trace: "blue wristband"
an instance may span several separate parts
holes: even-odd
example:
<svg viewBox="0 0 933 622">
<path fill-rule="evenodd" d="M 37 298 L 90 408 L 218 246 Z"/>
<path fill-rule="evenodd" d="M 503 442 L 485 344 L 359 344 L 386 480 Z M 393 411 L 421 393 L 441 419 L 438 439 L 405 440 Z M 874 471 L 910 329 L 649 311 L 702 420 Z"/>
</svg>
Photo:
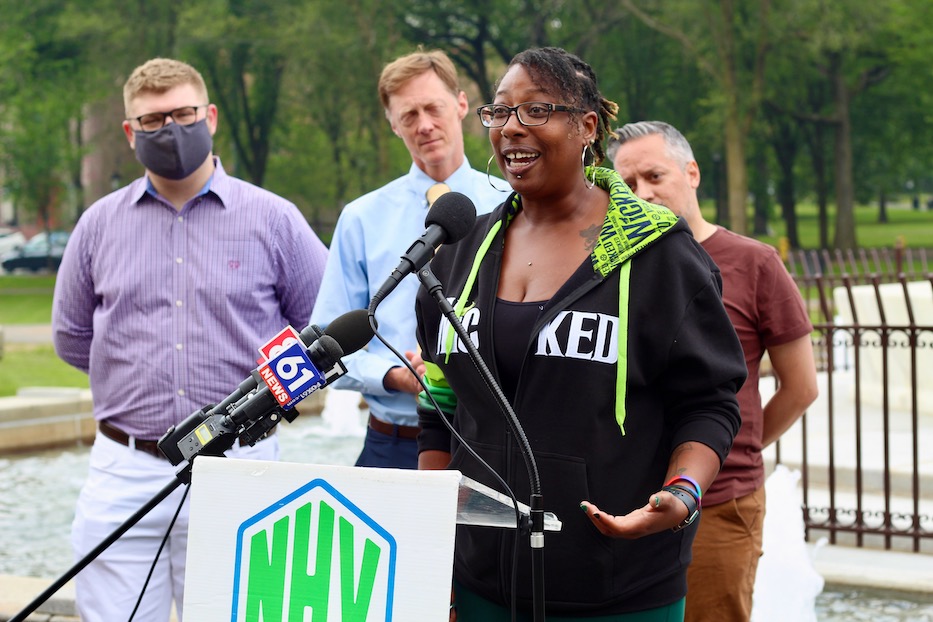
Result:
<svg viewBox="0 0 933 622">
<path fill-rule="evenodd" d="M 694 479 L 688 476 L 684 475 L 679 475 L 672 477 L 669 481 L 665 483 L 665 486 L 669 486 L 678 480 L 682 480 L 691 484 L 695 488 L 697 495 L 698 502 L 702 499 L 702 491 L 700 486 L 698 482 Z"/>
</svg>

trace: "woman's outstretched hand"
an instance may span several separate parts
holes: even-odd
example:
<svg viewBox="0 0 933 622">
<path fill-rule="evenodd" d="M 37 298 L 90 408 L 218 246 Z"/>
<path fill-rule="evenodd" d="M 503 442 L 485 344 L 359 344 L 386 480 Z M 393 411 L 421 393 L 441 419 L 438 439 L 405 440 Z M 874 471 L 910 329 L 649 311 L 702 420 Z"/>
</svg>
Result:
<svg viewBox="0 0 933 622">
<path fill-rule="evenodd" d="M 688 509 L 684 503 L 666 491 L 658 491 L 650 496 L 647 504 L 625 515 L 618 516 L 606 513 L 588 501 L 581 502 L 580 506 L 597 529 L 606 537 L 634 539 L 671 529 L 679 524 L 687 517 Z"/>
</svg>

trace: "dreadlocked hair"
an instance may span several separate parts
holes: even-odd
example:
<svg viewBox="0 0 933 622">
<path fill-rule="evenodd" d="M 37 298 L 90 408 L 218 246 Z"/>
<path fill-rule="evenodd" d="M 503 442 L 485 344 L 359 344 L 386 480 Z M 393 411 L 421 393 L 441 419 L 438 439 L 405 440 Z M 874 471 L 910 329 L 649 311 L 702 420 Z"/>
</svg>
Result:
<svg viewBox="0 0 933 622">
<path fill-rule="evenodd" d="M 592 161 L 586 163 L 599 165 L 606 157 L 604 146 L 612 121 L 616 119 L 618 105 L 604 97 L 599 90 L 597 77 L 591 66 L 577 56 L 559 47 L 543 47 L 529 49 L 519 53 L 510 62 L 509 67 L 520 65 L 525 68 L 534 84 L 547 93 L 570 103 L 576 108 L 596 112 L 598 116 L 598 124 L 594 141 L 592 145 Z"/>
</svg>

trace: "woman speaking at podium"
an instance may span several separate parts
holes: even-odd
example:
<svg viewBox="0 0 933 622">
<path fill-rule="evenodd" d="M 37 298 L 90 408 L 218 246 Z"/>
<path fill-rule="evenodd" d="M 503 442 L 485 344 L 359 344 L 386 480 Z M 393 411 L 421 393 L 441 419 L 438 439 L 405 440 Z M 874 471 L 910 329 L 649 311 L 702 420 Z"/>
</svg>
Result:
<svg viewBox="0 0 933 622">
<path fill-rule="evenodd" d="M 544 553 L 546 619 L 638 622 L 682 620 L 691 545 L 700 511 L 702 490 L 713 481 L 741 423 L 735 395 L 746 376 L 743 353 L 722 303 L 719 270 L 693 238 L 688 227 L 665 208 L 640 201 L 613 170 L 597 167 L 604 157 L 603 140 L 618 107 L 601 95 L 591 66 L 559 48 L 541 48 L 518 53 L 498 83 L 494 101 L 476 110 L 489 135 L 496 162 L 513 190 L 493 213 L 481 217 L 466 239 L 440 250 L 431 265 L 460 321 L 512 405 L 533 452 L 546 510 L 557 514 L 563 529 L 547 535 Z M 521 501 L 530 495 L 529 478 L 520 448 L 496 402 L 460 340 L 428 292 L 421 291 L 416 304 L 426 383 L 459 434 L 507 483 Z M 453 610 L 460 622 L 509 620 L 513 599 L 523 621 L 532 619 L 531 555 L 526 534 L 515 548 L 516 531 L 460 525 L 456 534 Z M 497 489 L 496 480 L 455 440 L 423 394 L 420 406 L 419 468 L 450 468 Z M 517 571 L 516 589 L 512 589 L 513 566 Z"/>
</svg>

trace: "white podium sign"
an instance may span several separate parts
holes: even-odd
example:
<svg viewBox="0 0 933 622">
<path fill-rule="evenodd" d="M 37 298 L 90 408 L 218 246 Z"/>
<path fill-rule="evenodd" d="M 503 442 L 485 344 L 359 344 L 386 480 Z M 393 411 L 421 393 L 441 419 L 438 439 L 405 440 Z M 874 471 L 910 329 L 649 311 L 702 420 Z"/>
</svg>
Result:
<svg viewBox="0 0 933 622">
<path fill-rule="evenodd" d="M 454 471 L 417 471 L 271 462 L 199 456 L 193 462 L 184 619 L 198 622 L 379 621 L 447 620 L 448 616 L 460 472 Z"/>
</svg>

